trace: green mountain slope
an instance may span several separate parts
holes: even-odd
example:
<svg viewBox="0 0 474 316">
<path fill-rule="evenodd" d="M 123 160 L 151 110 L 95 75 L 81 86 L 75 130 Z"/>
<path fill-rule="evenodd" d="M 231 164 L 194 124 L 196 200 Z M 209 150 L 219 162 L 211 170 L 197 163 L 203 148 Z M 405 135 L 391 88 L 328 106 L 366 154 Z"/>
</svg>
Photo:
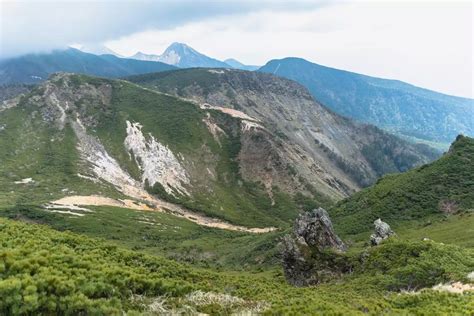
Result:
<svg viewBox="0 0 474 316">
<path fill-rule="evenodd" d="M 259 71 L 270 73 L 297 81 L 309 89 L 311 93 L 315 98 L 334 111 L 347 117 L 371 124 L 407 138 L 425 142 L 440 143 L 446 149 L 458 134 L 474 136 L 474 101 L 470 99 L 451 96 L 420 88 L 395 80 L 387 80 L 322 66 L 299 58 L 285 58 L 285 59 L 269 61 L 265 66 L 261 67 Z"/>
<path fill-rule="evenodd" d="M 466 274 L 474 268 L 474 254 L 466 249 L 429 242 L 406 243 L 394 241 L 372 249 L 366 253 L 364 263 L 360 264 L 357 256 L 347 259 L 355 264 L 353 273 L 342 280 L 309 288 L 294 288 L 285 283 L 281 272 L 275 271 L 257 274 L 230 272 L 216 272 L 204 269 L 198 269 L 161 258 L 123 249 L 100 240 L 86 238 L 76 234 L 58 232 L 43 226 L 0 219 L 0 239 L 2 243 L 0 255 L 0 312 L 5 315 L 16 314 L 154 314 L 206 313 L 210 314 L 253 313 L 278 314 L 367 314 L 393 313 L 440 314 L 446 313 L 467 314 L 472 310 L 473 294 L 468 292 L 463 295 L 439 292 L 428 289 L 417 294 L 397 292 L 406 289 L 418 289 L 451 280 L 465 280 Z"/>
<path fill-rule="evenodd" d="M 384 176 L 373 186 L 357 193 L 335 206 L 331 212 L 337 227 L 342 232 L 346 234 L 356 234 L 371 229 L 371 223 L 379 217 L 391 224 L 400 224 L 410 221 L 415 221 L 427 223 L 430 219 L 447 215 L 474 210 L 474 139 L 459 135 L 448 152 L 438 160 L 434 162 L 415 169 L 402 174 Z"/>
<path fill-rule="evenodd" d="M 250 118 L 243 119 L 234 113 L 229 114 L 217 109 L 202 109 L 195 104 L 142 88 L 127 82 L 94 78 L 78 75 L 58 74 L 23 97 L 7 106 L 0 107 L 0 162 L 0 190 L 5 193 L 0 196 L 0 206 L 8 208 L 25 205 L 43 205 L 64 197 L 98 195 L 116 199 L 128 197 L 135 201 L 142 201 L 151 206 L 183 213 L 189 211 L 190 220 L 199 221 L 199 214 L 240 225 L 252 227 L 286 227 L 301 209 L 330 204 L 334 198 L 322 190 L 314 189 L 301 175 L 302 171 L 289 168 L 298 158 L 278 137 Z M 309 174 L 313 181 L 322 181 L 318 176 Z M 268 181 L 268 173 L 275 174 L 275 180 Z M 214 221 L 207 218 L 207 225 L 213 226 Z"/>
<path fill-rule="evenodd" d="M 83 52 L 74 48 L 70 48 L 65 50 L 57 50 L 50 53 L 36 54 L 31 54 L 14 58 L 0 60 L 0 85 L 18 83 L 31 84 L 38 83 L 47 79 L 50 74 L 57 72 L 69 72 L 80 73 L 104 77 L 119 77 L 137 74 L 175 69 L 175 67 L 164 63 L 157 62 L 143 61 L 121 58 L 111 55 L 103 55 L 99 56 Z"/>
</svg>

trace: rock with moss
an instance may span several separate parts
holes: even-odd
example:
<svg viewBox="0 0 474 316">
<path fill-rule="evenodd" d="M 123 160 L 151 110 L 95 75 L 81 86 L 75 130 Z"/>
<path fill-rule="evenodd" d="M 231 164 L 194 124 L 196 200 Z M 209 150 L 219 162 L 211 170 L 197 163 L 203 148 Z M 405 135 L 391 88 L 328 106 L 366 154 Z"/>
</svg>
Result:
<svg viewBox="0 0 474 316">
<path fill-rule="evenodd" d="M 384 222 L 379 218 L 380 219 L 375 220 L 374 223 L 375 227 L 375 231 L 370 237 L 370 241 L 372 246 L 374 246 L 378 245 L 384 240 L 395 234 L 388 224 Z"/>
<path fill-rule="evenodd" d="M 300 215 L 295 222 L 292 234 L 284 236 L 281 243 L 281 252 L 285 277 L 289 283 L 295 286 L 306 286 L 316 284 L 327 281 L 339 276 L 349 269 L 347 262 L 344 258 L 343 253 L 347 248 L 340 238 L 335 233 L 331 221 L 327 212 L 323 208 L 318 208 Z"/>
</svg>

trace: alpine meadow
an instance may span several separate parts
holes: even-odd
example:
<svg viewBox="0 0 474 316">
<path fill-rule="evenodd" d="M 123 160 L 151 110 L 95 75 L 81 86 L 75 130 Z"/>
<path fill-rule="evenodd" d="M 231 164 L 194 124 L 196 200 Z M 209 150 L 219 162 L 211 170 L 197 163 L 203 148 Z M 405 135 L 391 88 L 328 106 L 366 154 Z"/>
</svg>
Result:
<svg viewBox="0 0 474 316">
<path fill-rule="evenodd" d="M 5 0 L 0 3 L 0 315 L 474 315 L 474 96 L 472 45 L 473 2 L 466 1 L 411 2 L 359 1 L 153 1 L 23 1 Z"/>
</svg>

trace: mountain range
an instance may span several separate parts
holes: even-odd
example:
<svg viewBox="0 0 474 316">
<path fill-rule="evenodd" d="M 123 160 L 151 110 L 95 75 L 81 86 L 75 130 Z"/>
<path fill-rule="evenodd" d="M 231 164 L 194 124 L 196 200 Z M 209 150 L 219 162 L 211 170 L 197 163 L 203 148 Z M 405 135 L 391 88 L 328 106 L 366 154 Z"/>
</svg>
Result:
<svg viewBox="0 0 474 316">
<path fill-rule="evenodd" d="M 37 83 L 47 78 L 51 73 L 62 71 L 88 74 L 112 78 L 175 69 L 171 67 L 188 68 L 198 67 L 213 68 L 229 68 L 272 73 L 298 82 L 307 88 L 316 100 L 328 108 L 346 117 L 362 122 L 372 124 L 389 132 L 411 141 L 425 143 L 444 151 L 458 134 L 474 135 L 474 103 L 472 99 L 450 96 L 414 86 L 400 81 L 377 78 L 323 66 L 298 58 L 286 58 L 278 60 L 272 60 L 262 67 L 245 65 L 234 59 L 218 60 L 207 56 L 182 43 L 173 43 L 160 55 L 145 54 L 139 52 L 129 58 L 120 58 L 106 46 L 88 45 L 82 49 L 100 54 L 95 55 L 72 49 L 41 54 L 32 54 L 0 61 L 0 84 Z"/>
<path fill-rule="evenodd" d="M 278 60 L 272 60 L 258 70 L 281 76 L 299 82 L 307 88 L 315 98 L 337 113 L 357 120 L 375 125 L 402 137 L 412 140 L 426 142 L 432 145 L 439 144 L 444 150 L 458 134 L 474 135 L 474 99 L 451 96 L 418 87 L 396 80 L 381 79 L 319 65 L 300 58 L 287 58 Z"/>
<path fill-rule="evenodd" d="M 175 69 L 175 67 L 164 63 L 121 58 L 113 55 L 97 55 L 86 53 L 74 48 L 69 48 L 65 50 L 57 50 L 50 53 L 32 54 L 4 60 L 0 60 L 0 85 L 17 84 L 21 83 L 32 84 L 38 83 L 44 81 L 52 74 L 56 72 L 68 72 L 81 73 L 105 77 L 116 78 L 136 74 L 169 70 Z"/>
<path fill-rule="evenodd" d="M 198 67 L 211 68 L 231 68 L 252 71 L 257 70 L 259 66 L 246 65 L 235 59 L 231 58 L 221 61 L 207 56 L 197 51 L 184 43 L 179 43 L 175 42 L 170 45 L 161 55 L 147 54 L 140 52 L 138 52 L 129 58 L 148 61 L 156 61 L 166 63 L 181 68 L 194 68 Z"/>
</svg>

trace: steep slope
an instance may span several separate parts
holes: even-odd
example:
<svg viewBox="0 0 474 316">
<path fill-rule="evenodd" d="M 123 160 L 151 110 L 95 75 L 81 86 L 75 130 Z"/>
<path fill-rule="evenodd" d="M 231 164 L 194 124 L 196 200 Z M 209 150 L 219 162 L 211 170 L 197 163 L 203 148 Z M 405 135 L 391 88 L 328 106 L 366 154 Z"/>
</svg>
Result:
<svg viewBox="0 0 474 316">
<path fill-rule="evenodd" d="M 380 176 L 386 173 L 404 171 L 416 165 L 427 162 L 435 158 L 436 154 L 425 146 L 415 146 L 383 132 L 372 126 L 357 124 L 329 111 L 313 99 L 306 89 L 295 82 L 268 74 L 235 70 L 211 69 L 193 69 L 136 76 L 128 79 L 132 81 L 150 88 L 193 100 L 199 104 L 209 107 L 218 106 L 241 111 L 261 122 L 266 130 L 277 136 L 282 144 L 293 151 L 298 158 L 292 162 L 292 168 L 317 190 L 336 197 L 342 197 L 372 183 Z M 270 160 L 268 156 L 262 156 L 252 164 L 265 163 Z M 249 175 L 256 174 L 256 170 L 250 170 Z M 309 164 L 309 170 L 302 167 Z"/>
<path fill-rule="evenodd" d="M 382 79 L 322 66 L 299 58 L 285 58 L 270 61 L 258 70 L 294 80 L 305 86 L 315 98 L 334 111 L 344 116 L 375 125 L 396 134 L 415 140 L 426 141 L 440 144 L 445 149 L 459 133 L 474 137 L 474 100 L 446 95 L 425 89 L 419 88 L 400 81 Z"/>
<path fill-rule="evenodd" d="M 226 63 L 202 54 L 185 44 L 174 42 L 160 55 L 146 54 L 139 52 L 129 58 L 150 61 L 157 61 L 182 68 L 204 67 L 211 68 L 230 68 L 230 66 Z"/>
<path fill-rule="evenodd" d="M 50 53 L 38 54 L 32 54 L 4 60 L 0 60 L 0 85 L 16 83 L 37 83 L 46 80 L 50 74 L 61 71 L 66 72 L 73 72 L 112 78 L 136 74 L 169 70 L 174 69 L 174 67 L 163 63 L 141 61 L 130 59 L 119 58 L 112 55 L 103 55 L 99 56 L 83 52 L 74 48 L 70 48 L 66 50 L 58 50 Z"/>
<path fill-rule="evenodd" d="M 232 58 L 224 60 L 225 63 L 229 65 L 233 68 L 238 69 L 252 71 L 256 70 L 260 68 L 260 66 L 248 65 L 243 64 L 237 60 Z"/>
<path fill-rule="evenodd" d="M 344 195 L 333 176 L 315 168 L 312 158 L 301 158 L 301 150 L 278 137 L 263 126 L 260 121 L 241 112 L 215 107 L 204 107 L 139 87 L 128 82 L 95 78 L 79 75 L 57 74 L 22 98 L 9 101 L 0 107 L 0 192 L 0 206 L 43 205 L 49 210 L 72 212 L 84 214 L 84 209 L 74 209 L 71 205 L 103 205 L 144 209 L 170 210 L 177 215 L 206 226 L 253 232 L 266 232 L 271 230 L 271 226 L 284 227 L 297 215 L 300 209 L 328 204 Z M 259 227 L 263 229 L 249 229 L 240 226 Z"/>
<path fill-rule="evenodd" d="M 345 234 L 355 234 L 366 231 L 375 219 L 380 218 L 392 224 L 402 224 L 408 222 L 420 222 L 430 224 L 430 220 L 439 217 L 474 210 L 474 139 L 459 135 L 448 152 L 441 158 L 433 162 L 402 174 L 384 176 L 373 186 L 355 194 L 351 197 L 341 202 L 330 211 L 338 229 Z"/>
</svg>

